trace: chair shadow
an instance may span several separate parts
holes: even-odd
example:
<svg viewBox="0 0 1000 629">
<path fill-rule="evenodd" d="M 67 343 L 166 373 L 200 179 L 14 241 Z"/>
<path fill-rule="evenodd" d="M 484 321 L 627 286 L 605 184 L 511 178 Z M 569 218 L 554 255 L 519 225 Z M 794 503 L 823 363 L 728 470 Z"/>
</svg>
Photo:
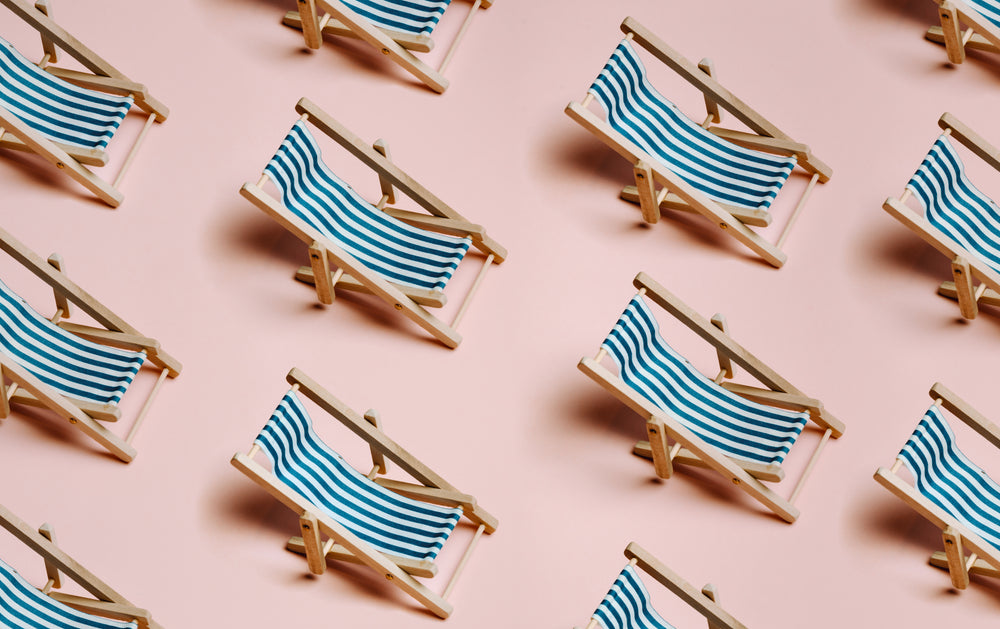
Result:
<svg viewBox="0 0 1000 629">
<path fill-rule="evenodd" d="M 846 4 L 853 5 L 862 11 L 877 11 L 889 16 L 900 18 L 901 17 L 920 25 L 927 26 L 938 24 L 939 20 L 937 10 L 934 4 L 925 0 L 849 0 Z"/>
<path fill-rule="evenodd" d="M 78 429 L 68 424 L 53 412 L 43 408 L 30 407 L 19 404 L 12 404 L 11 413 L 5 421 L 15 420 L 20 421 L 41 438 L 77 449 L 89 451 L 89 454 L 106 458 L 111 461 L 122 463 L 119 458 L 85 435 Z M 112 426 L 111 431 L 119 432 Z M 4 424 L 0 423 L 0 429 Z"/>
<path fill-rule="evenodd" d="M 50 164 L 36 155 L 26 152 L 0 149 L 0 159 L 9 164 L 34 184 L 55 190 L 60 194 L 64 194 L 107 210 L 114 210 L 88 190 L 60 173 Z"/>
</svg>

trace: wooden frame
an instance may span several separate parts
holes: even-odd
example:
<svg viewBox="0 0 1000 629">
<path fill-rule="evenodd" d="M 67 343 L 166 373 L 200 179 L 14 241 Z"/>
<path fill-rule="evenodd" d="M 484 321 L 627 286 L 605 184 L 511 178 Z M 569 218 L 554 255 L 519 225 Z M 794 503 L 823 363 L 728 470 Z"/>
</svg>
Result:
<svg viewBox="0 0 1000 629">
<path fill-rule="evenodd" d="M 0 504 L 0 525 L 42 558 L 45 564 L 48 581 L 41 591 L 55 600 L 84 612 L 112 619 L 138 622 L 139 629 L 162 629 L 161 625 L 152 620 L 150 612 L 135 606 L 127 599 L 97 577 L 56 545 L 53 528 L 46 523 L 36 530 Z M 64 574 L 95 598 L 90 598 L 50 591 L 61 586 L 61 578 Z"/>
<path fill-rule="evenodd" d="M 443 93 L 450 84 L 444 74 L 455 52 L 480 8 L 486 9 L 492 6 L 494 0 L 470 0 L 472 7 L 438 67 L 433 68 L 417 57 L 412 52 L 429 52 L 434 46 L 434 41 L 427 35 L 414 35 L 380 28 L 350 9 L 339 0 L 297 0 L 298 10 L 288 12 L 283 19 L 283 24 L 302 31 L 307 48 L 320 49 L 325 34 L 363 40 L 436 92 Z M 321 9 L 326 13 L 320 16 Z"/>
<path fill-rule="evenodd" d="M 109 183 L 95 174 L 88 166 L 102 166 L 107 164 L 108 158 L 105 150 L 83 149 L 54 142 L 30 127 L 8 110 L 0 105 L 0 148 L 31 152 L 38 155 L 87 189 L 112 208 L 118 207 L 124 198 L 119 188 L 152 124 L 165 121 L 169 114 L 169 109 L 152 96 L 144 85 L 134 82 L 70 34 L 49 17 L 49 0 L 38 0 L 33 4 L 25 0 L 0 0 L 1 4 L 39 32 L 45 53 L 37 65 L 54 76 L 84 88 L 119 95 L 132 95 L 137 106 L 148 114 L 145 125 L 133 144 L 113 181 Z M 57 59 L 57 48 L 64 51 L 93 74 L 52 66 Z"/>
<path fill-rule="evenodd" d="M 418 561 L 387 555 L 377 550 L 283 483 L 269 470 L 254 460 L 260 446 L 254 445 L 247 454 L 237 453 L 232 457 L 232 464 L 271 495 L 300 516 L 301 536 L 292 537 L 286 546 L 289 550 L 306 555 L 309 568 L 315 575 L 324 573 L 327 558 L 367 565 L 442 618 L 447 618 L 454 608 L 447 600 L 483 532 L 491 535 L 499 525 L 498 520 L 477 504 L 475 497 L 461 492 L 386 435 L 381 429 L 378 414 L 370 410 L 363 416 L 347 406 L 298 368 L 292 368 L 287 376 L 287 382 L 369 444 L 372 453 L 373 467 L 368 477 L 384 487 L 407 497 L 435 504 L 461 508 L 464 516 L 478 528 L 442 593 L 436 594 L 414 577 L 434 577 L 438 567 L 431 561 Z M 395 463 L 418 483 L 398 481 L 378 476 L 387 472 L 386 459 Z M 322 543 L 321 534 L 329 538 Z"/>
<path fill-rule="evenodd" d="M 707 619 L 709 629 L 746 629 L 746 627 L 717 603 L 718 590 L 713 584 L 706 584 L 700 591 L 659 560 L 648 551 L 635 542 L 630 542 L 623 553 L 632 565 L 637 567 L 673 593 L 685 603 Z M 597 629 L 601 626 L 593 616 L 585 629 Z"/>
<path fill-rule="evenodd" d="M 912 194 L 907 188 L 901 196 L 887 198 L 883 205 L 884 210 L 952 261 L 953 280 L 943 282 L 938 289 L 938 294 L 958 301 L 961 314 L 965 319 L 974 319 L 978 314 L 980 304 L 1000 306 L 1000 275 L 983 261 L 977 254 L 967 249 L 933 226 L 924 216 L 910 209 L 906 202 Z M 1000 151 L 952 114 L 947 112 L 940 117 L 938 124 L 944 131 L 995 169 L 1000 170 Z M 974 286 L 974 279 L 980 282 L 978 287 Z"/>
<path fill-rule="evenodd" d="M 377 173 L 383 194 L 375 206 L 387 214 L 417 227 L 442 233 L 470 237 L 474 246 L 486 257 L 483 266 L 451 323 L 447 324 L 430 313 L 424 306 L 441 307 L 446 303 L 444 293 L 406 287 L 387 281 L 285 208 L 280 200 L 261 189 L 269 177 L 265 172 L 256 184 L 246 182 L 240 190 L 240 194 L 309 246 L 311 265 L 299 269 L 295 278 L 315 285 L 319 302 L 330 305 L 335 298 L 335 288 L 372 293 L 386 302 L 450 348 L 456 348 L 462 340 L 456 329 L 491 265 L 504 263 L 508 250 L 487 235 L 484 227 L 473 224 L 413 179 L 392 162 L 385 142 L 379 140 L 370 146 L 311 101 L 303 97 L 296 106 L 296 111 L 308 122 L 331 138 Z M 386 203 L 395 202 L 395 190 L 408 196 L 429 214 L 425 214 L 386 207 Z M 331 265 L 337 268 L 331 275 Z"/>
<path fill-rule="evenodd" d="M 949 571 L 953 586 L 957 589 L 964 589 L 968 586 L 970 574 L 1000 578 L 1000 551 L 944 510 L 919 493 L 913 485 L 905 481 L 895 473 L 905 464 L 898 456 L 891 468 L 879 467 L 874 475 L 876 481 L 941 530 L 945 550 L 932 553 L 929 564 Z M 1000 428 L 941 383 L 935 383 L 928 392 L 935 404 L 950 412 L 993 445 L 1000 449 Z M 969 556 L 964 555 L 966 549 L 972 552 Z"/>
<path fill-rule="evenodd" d="M 119 421 L 121 414 L 117 406 L 96 404 L 68 398 L 7 356 L 0 354 L 0 418 L 7 417 L 13 403 L 45 407 L 76 426 L 118 458 L 127 463 L 134 459 L 136 451 L 132 443 L 165 379 L 177 377 L 182 369 L 181 363 L 161 349 L 158 340 L 145 336 L 73 282 L 62 269 L 62 259 L 55 253 L 46 261 L 8 233 L 0 227 L 0 248 L 53 289 L 57 310 L 50 320 L 67 331 L 87 340 L 114 347 L 146 352 L 146 360 L 160 370 L 158 378 L 124 439 L 109 430 L 102 423 Z M 69 317 L 71 304 L 94 319 L 102 328 L 68 322 L 62 319 Z"/>
<path fill-rule="evenodd" d="M 995 53 L 1000 53 L 1000 29 L 976 10 L 961 0 L 934 0 L 938 5 L 940 26 L 931 26 L 925 34 L 925 38 L 933 42 L 945 45 L 949 63 L 960 64 L 965 61 L 967 48 Z M 963 22 L 968 27 L 962 32 Z"/>
<path fill-rule="evenodd" d="M 708 115 L 702 126 L 719 137 L 748 148 L 785 156 L 796 155 L 799 166 L 812 175 L 811 179 L 782 232 L 774 244 L 769 242 L 749 226 L 767 226 L 771 219 L 770 213 L 721 204 L 709 197 L 664 166 L 655 158 L 623 136 L 588 108 L 593 97 L 589 94 L 579 103 L 570 101 L 565 110 L 566 114 L 634 165 L 635 186 L 626 186 L 621 193 L 623 199 L 640 204 L 644 220 L 651 223 L 658 222 L 661 209 L 699 213 L 771 264 L 779 269 L 788 258 L 781 248 L 817 182 L 825 183 L 832 175 L 832 169 L 812 154 L 808 146 L 797 142 L 735 96 L 714 78 L 714 65 L 708 58 L 696 65 L 681 55 L 633 18 L 628 16 L 620 26 L 624 33 L 704 94 Z M 725 109 L 754 132 L 750 133 L 711 125 L 721 121 L 720 108 Z M 655 184 L 662 186 L 657 193 Z"/>
<path fill-rule="evenodd" d="M 785 472 L 777 465 L 762 465 L 730 458 L 694 434 L 671 414 L 659 408 L 633 389 L 622 379 L 601 364 L 605 351 L 601 349 L 595 358 L 583 357 L 577 367 L 631 409 L 646 418 L 649 441 L 638 442 L 633 451 L 636 455 L 652 459 L 657 476 L 664 479 L 672 477 L 674 464 L 691 465 L 713 469 L 790 524 L 798 518 L 799 512 L 794 503 L 830 437 L 839 438 L 845 430 L 843 423 L 826 410 L 821 401 L 808 396 L 736 342 L 727 332 L 725 318 L 718 313 L 710 320 L 704 318 L 646 274 L 641 271 L 632 282 L 642 293 L 716 348 L 720 361 L 720 373 L 714 380 L 728 390 L 755 402 L 781 408 L 808 412 L 810 420 L 825 432 L 788 499 L 784 498 L 760 481 L 782 481 Z M 733 364 L 738 365 L 767 387 L 762 388 L 723 381 L 734 376 Z"/>
</svg>

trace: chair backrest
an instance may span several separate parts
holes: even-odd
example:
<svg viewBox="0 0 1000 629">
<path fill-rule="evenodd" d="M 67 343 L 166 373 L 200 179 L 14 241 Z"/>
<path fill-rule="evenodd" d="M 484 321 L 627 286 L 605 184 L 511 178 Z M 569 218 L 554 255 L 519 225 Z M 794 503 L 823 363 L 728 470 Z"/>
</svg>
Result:
<svg viewBox="0 0 1000 629">
<path fill-rule="evenodd" d="M 35 376 L 67 397 L 102 404 L 117 404 L 141 367 L 146 357 L 145 353 L 109 347 L 88 341 L 66 331 L 39 314 L 0 281 L 0 351 L 29 371 Z"/>
<path fill-rule="evenodd" d="M 935 143 L 907 185 L 924 208 L 927 220 L 938 229 L 962 246 L 982 257 L 985 262 L 995 270 L 1000 271 L 1000 210 L 996 203 L 975 187 L 966 176 L 963 162 L 946 136 L 942 135 Z"/>
<path fill-rule="evenodd" d="M 269 458 L 278 479 L 373 547 L 388 554 L 420 560 L 433 560 L 461 517 L 462 509 L 441 507 L 412 500 L 381 487 L 356 470 L 322 441 L 314 431 L 310 417 L 294 391 L 289 390 L 255 441 Z"/>
<path fill-rule="evenodd" d="M 85 628 L 90 629 L 134 629 L 138 626 L 136 621 L 127 622 L 109 619 L 88 614 L 74 609 L 47 596 L 27 582 L 15 569 L 0 560 L 0 627 L 15 629 Z"/>
<path fill-rule="evenodd" d="M 323 161 L 320 150 L 314 138 L 302 121 L 297 121 L 265 169 L 281 192 L 285 207 L 369 268 L 395 284 L 442 291 L 471 245 L 471 239 L 437 234 L 413 227 L 385 214 L 363 199 L 348 185 L 330 171 Z"/>
<path fill-rule="evenodd" d="M 641 295 L 635 295 L 602 345 L 617 364 L 621 377 L 628 385 L 657 406 L 671 414 L 699 437 L 734 458 L 768 464 L 781 464 L 808 420 L 808 413 L 794 412 L 758 404 L 728 391 L 705 376 L 666 343 L 660 334 L 657 322 Z"/>
<path fill-rule="evenodd" d="M 430 35 L 452 0 L 341 0 L 343 4 L 375 25 L 388 30 L 420 35 Z"/>
<path fill-rule="evenodd" d="M 1000 549 L 1000 487 L 981 469 L 969 460 L 957 446 L 954 434 L 938 406 L 932 405 L 898 455 L 914 477 L 916 487 L 920 493 L 964 524 L 996 548 Z"/>
<path fill-rule="evenodd" d="M 661 617 L 652 606 L 648 591 L 639 576 L 638 572 L 632 564 L 627 564 L 609 590 L 607 594 L 592 616 L 605 629 L 675 629 Z"/>
<path fill-rule="evenodd" d="M 1000 1 L 996 0 L 963 0 L 963 2 L 977 11 L 990 22 L 1000 28 Z"/>
<path fill-rule="evenodd" d="M 89 90 L 75 86 L 46 72 L 24 57 L 8 41 L 0 40 L 0 104 L 30 127 L 54 142 L 85 148 L 105 149 L 133 103 L 132 96 L 122 97 Z"/>
<path fill-rule="evenodd" d="M 711 133 L 689 119 L 671 102 L 662 96 L 647 80 L 645 68 L 627 38 L 621 42 L 589 90 L 603 106 L 612 127 L 697 189 L 718 202 L 754 209 L 767 209 L 797 163 L 796 157 L 777 156 L 737 146 Z"/>
</svg>

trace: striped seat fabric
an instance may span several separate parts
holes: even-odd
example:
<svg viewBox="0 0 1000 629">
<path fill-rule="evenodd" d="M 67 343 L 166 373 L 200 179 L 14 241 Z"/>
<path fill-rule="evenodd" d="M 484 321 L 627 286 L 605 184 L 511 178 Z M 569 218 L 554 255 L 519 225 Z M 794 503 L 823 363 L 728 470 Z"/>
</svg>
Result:
<svg viewBox="0 0 1000 629">
<path fill-rule="evenodd" d="M 981 257 L 983 261 L 995 271 L 1000 272 L 1000 209 L 995 202 L 978 190 L 967 178 L 963 163 L 947 137 L 942 135 L 935 143 L 917 171 L 906 186 L 923 205 L 927 221 L 963 247 Z"/>
<path fill-rule="evenodd" d="M 589 90 L 603 106 L 609 123 L 613 128 L 687 182 L 717 202 L 752 209 L 767 210 L 797 163 L 796 157 L 777 156 L 741 147 L 720 138 L 689 119 L 672 103 L 661 95 L 647 80 L 645 69 L 627 38 L 617 48 Z"/>
<path fill-rule="evenodd" d="M 441 507 L 409 499 L 382 487 L 355 470 L 338 454 L 329 448 L 314 432 L 309 415 L 294 391 L 289 390 L 255 441 L 267 455 L 279 480 L 377 550 L 391 555 L 418 560 L 434 560 L 461 517 L 462 509 Z"/>
<path fill-rule="evenodd" d="M 613 358 L 625 383 L 682 424 L 700 438 L 732 458 L 765 464 L 781 464 L 808 420 L 808 412 L 794 412 L 758 404 L 735 394 L 720 386 L 697 370 L 662 339 L 656 321 L 642 297 L 636 294 L 602 345 Z"/>
<path fill-rule="evenodd" d="M 901 451 L 899 456 L 914 477 L 916 487 L 920 493 L 974 532 L 995 548 L 1000 549 L 1000 487 L 981 469 L 973 463 L 958 449 L 954 435 L 939 407 L 933 404 Z"/>
<path fill-rule="evenodd" d="M 12 629 L 134 629 L 138 626 L 136 621 L 125 622 L 92 615 L 74 609 L 47 596 L 27 582 L 18 572 L 0 560 L 0 627 Z"/>
<path fill-rule="evenodd" d="M 996 0 L 962 0 L 969 6 L 979 13 L 991 23 L 1000 28 L 1000 1 Z"/>
<path fill-rule="evenodd" d="M 342 0 L 343 4 L 375 25 L 384 29 L 418 35 L 430 35 L 452 0 Z"/>
<path fill-rule="evenodd" d="M 592 616 L 605 629 L 675 629 L 664 620 L 651 605 L 649 594 L 632 564 L 627 564 L 611 587 L 604 599 Z"/>
<path fill-rule="evenodd" d="M 352 188 L 331 172 L 325 164 L 315 140 L 302 121 L 298 121 L 293 127 L 265 169 L 280 191 L 286 208 L 367 267 L 392 283 L 417 288 L 442 291 L 470 247 L 471 239 L 438 234 L 413 227 L 385 214 L 359 196 Z"/>
<path fill-rule="evenodd" d="M 8 110 L 30 127 L 54 142 L 76 147 L 104 150 L 133 104 L 132 96 L 123 97 L 90 90 L 75 86 L 46 72 L 20 54 L 9 42 L 0 38 L 0 106 Z"/>
<path fill-rule="evenodd" d="M 145 360 L 145 353 L 109 347 L 91 342 L 66 331 L 39 314 L 0 281 L 0 351 L 66 397 L 93 403 L 117 405 Z"/>
</svg>

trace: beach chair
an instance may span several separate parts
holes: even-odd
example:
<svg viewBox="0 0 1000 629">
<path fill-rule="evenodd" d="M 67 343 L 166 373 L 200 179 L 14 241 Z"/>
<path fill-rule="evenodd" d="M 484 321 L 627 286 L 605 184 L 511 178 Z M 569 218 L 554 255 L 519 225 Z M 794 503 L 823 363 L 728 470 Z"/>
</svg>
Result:
<svg viewBox="0 0 1000 629">
<path fill-rule="evenodd" d="M 231 463 L 280 502 L 299 515 L 301 535 L 289 539 L 287 549 L 306 556 L 308 568 L 313 574 L 323 574 L 328 559 L 367 565 L 443 619 L 449 617 L 453 608 L 447 600 L 482 534 L 495 532 L 499 521 L 479 506 L 474 497 L 460 492 L 382 432 L 379 414 L 371 409 L 362 416 L 344 404 L 300 370 L 294 367 L 286 377 L 292 388 L 288 391 L 247 454 L 235 453 Z M 299 391 L 370 445 L 373 466 L 368 475 L 357 471 L 316 435 L 308 413 L 298 395 Z M 477 528 L 466 550 L 441 595 L 434 592 L 414 577 L 434 577 L 438 571 L 435 559 L 463 515 Z M 393 461 L 418 483 L 386 478 L 387 461 Z M 253 459 L 261 451 L 268 458 L 270 470 Z"/>
<path fill-rule="evenodd" d="M 844 433 L 844 425 L 825 409 L 821 401 L 807 396 L 733 340 L 728 334 L 726 319 L 720 313 L 707 320 L 644 273 L 639 273 L 633 282 L 639 293 L 632 299 L 594 358 L 583 357 L 577 367 L 646 420 L 647 441 L 640 441 L 633 450 L 636 455 L 652 459 L 657 477 L 670 478 L 677 463 L 714 469 L 787 522 L 794 522 L 800 514 L 794 503 L 830 437 L 838 438 Z M 667 344 L 660 334 L 658 323 L 646 303 L 647 297 L 716 348 L 721 372 L 714 378 L 706 377 Z M 825 432 L 788 499 L 781 497 L 761 481 L 778 482 L 784 479 L 783 461 L 809 420 Z M 742 367 L 768 388 L 725 381 L 734 376 L 734 364 Z M 617 375 L 600 363 L 608 355 L 618 367 Z"/>
<path fill-rule="evenodd" d="M 147 610 L 136 607 L 127 599 L 97 577 L 56 545 L 53 527 L 45 523 L 36 530 L 0 504 L 0 525 L 44 560 L 47 581 L 43 587 L 37 588 L 29 583 L 13 568 L 0 559 L 0 627 L 12 629 L 85 627 L 95 629 L 162 629 Z M 94 598 L 55 591 L 63 585 L 63 577 L 67 577 Z"/>
<path fill-rule="evenodd" d="M 452 0 L 297 0 L 298 11 L 288 11 L 283 20 L 283 24 L 302 31 L 306 46 L 311 49 L 320 49 L 324 35 L 341 36 L 365 41 L 436 92 L 443 93 L 450 84 L 444 74 L 478 10 L 491 7 L 494 0 L 470 0 L 472 7 L 437 68 L 433 68 L 412 53 L 429 53 L 435 45 L 431 35 Z"/>
<path fill-rule="evenodd" d="M 381 139 L 370 146 L 306 98 L 295 106 L 300 116 L 256 184 L 245 183 L 240 193 L 309 247 L 310 266 L 300 268 L 295 279 L 314 285 L 321 304 L 332 304 L 336 289 L 369 292 L 385 301 L 451 349 L 462 341 L 456 329 L 491 265 L 503 263 L 508 251 L 487 235 L 483 227 L 471 223 L 393 164 L 386 145 Z M 369 203 L 327 167 L 306 122 L 328 135 L 377 173 L 383 197 L 376 203 Z M 450 324 L 444 323 L 424 307 L 443 307 L 447 300 L 443 289 L 472 245 L 486 256 L 480 271 Z M 394 203 L 397 188 L 430 214 L 386 207 L 386 203 Z M 278 199 L 261 188 L 270 180 L 279 191 Z"/>
<path fill-rule="evenodd" d="M 161 349 L 158 341 L 145 336 L 73 282 L 64 271 L 61 257 L 55 254 L 44 260 L 4 230 L 0 228 L 0 248 L 53 289 L 56 306 L 55 314 L 49 318 L 42 316 L 0 280 L 0 384 L 0 418 L 8 417 L 14 404 L 47 408 L 77 427 L 122 461 L 129 462 L 137 455 L 132 443 L 165 379 L 179 375 L 182 365 Z M 124 439 L 103 426 L 107 422 L 116 422 L 122 417 L 118 405 L 144 362 L 159 370 L 159 376 Z M 66 321 L 73 305 L 103 327 Z"/>
<path fill-rule="evenodd" d="M 938 290 L 939 294 L 958 301 L 961 315 L 968 319 L 976 318 L 981 304 L 1000 306 L 1000 210 L 994 201 L 978 190 L 966 176 L 964 166 L 949 138 L 954 138 L 996 169 L 1000 170 L 1000 151 L 951 114 L 945 112 L 938 121 L 944 132 L 935 143 L 899 198 L 889 197 L 882 206 L 887 212 L 951 260 L 953 281 L 942 282 Z M 909 208 L 905 202 L 913 196 L 923 208 L 922 215 Z"/>
<path fill-rule="evenodd" d="M 928 40 L 945 45 L 948 58 L 951 63 L 960 64 L 964 62 L 967 49 L 979 50 L 996 53 L 1000 53 L 1000 0 L 934 0 L 938 5 L 939 10 L 940 26 L 931 26 L 925 35 Z M 967 28 L 962 32 L 963 22 Z"/>
<path fill-rule="evenodd" d="M 587 629 L 675 629 L 653 608 L 649 593 L 640 576 L 638 568 L 672 592 L 688 605 L 705 617 L 711 629 L 745 629 L 744 625 L 731 615 L 716 602 L 718 589 L 710 583 L 699 591 L 638 544 L 631 542 L 623 552 L 629 560 L 590 619 Z"/>
<path fill-rule="evenodd" d="M 48 0 L 39 0 L 33 5 L 25 0 L 0 0 L 2 4 L 40 33 L 44 54 L 37 64 L 30 61 L 5 40 L 0 39 L 0 133 L 0 148 L 33 152 L 86 188 L 111 207 L 118 207 L 124 198 L 119 187 L 152 123 L 165 121 L 170 111 L 149 94 L 146 87 L 133 81 L 80 42 L 50 18 Z M 105 166 L 108 162 L 107 146 L 134 103 L 149 116 L 111 184 L 98 176 L 87 166 Z M 54 67 L 60 49 L 82 65 L 88 72 Z"/>
<path fill-rule="evenodd" d="M 934 402 L 898 455 L 891 468 L 880 467 L 873 476 L 878 482 L 942 531 L 944 550 L 932 554 L 930 564 L 949 570 L 954 588 L 964 589 L 968 586 L 970 574 L 1000 578 L 1000 486 L 959 450 L 954 434 L 943 414 L 946 409 L 996 447 L 1000 447 L 1000 428 L 943 385 L 937 382 L 929 391 Z M 896 473 L 904 466 L 909 470 L 913 483 L 907 482 Z"/>
<path fill-rule="evenodd" d="M 621 198 L 639 203 L 644 221 L 657 223 L 662 209 L 700 213 L 777 268 L 783 265 L 787 257 L 781 248 L 816 183 L 828 181 L 833 171 L 811 153 L 809 147 L 795 141 L 732 94 L 715 79 L 714 65 L 707 58 L 695 66 L 631 17 L 627 17 L 620 27 L 626 35 L 580 103 L 570 102 L 565 113 L 634 165 L 635 186 L 624 187 Z M 708 116 L 701 125 L 691 120 L 651 85 L 633 44 L 638 44 L 704 93 Z M 813 176 L 775 244 L 767 241 L 750 226 L 767 226 L 771 223 L 770 205 L 796 165 Z M 745 132 L 712 125 L 721 121 L 721 107 L 753 131 Z M 602 119 L 589 108 L 596 99 L 606 116 Z"/>
</svg>

